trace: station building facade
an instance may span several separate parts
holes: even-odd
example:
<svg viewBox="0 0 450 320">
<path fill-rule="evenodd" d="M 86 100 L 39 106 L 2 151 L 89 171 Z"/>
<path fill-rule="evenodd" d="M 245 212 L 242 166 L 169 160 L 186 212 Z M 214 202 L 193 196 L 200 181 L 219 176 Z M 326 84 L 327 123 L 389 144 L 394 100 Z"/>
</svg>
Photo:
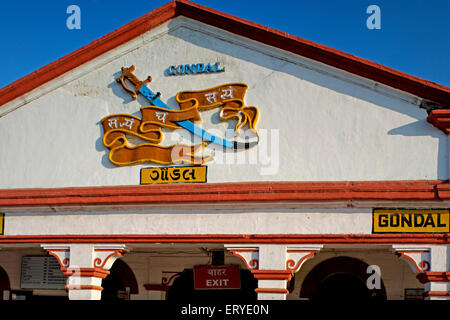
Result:
<svg viewBox="0 0 450 320">
<path fill-rule="evenodd" d="M 450 88 L 403 73 L 353 55 L 182 0 L 170 2 L 74 52 L 0 89 L 0 290 L 4 299 L 52 299 L 217 300 L 228 296 L 244 300 L 285 299 L 450 299 L 449 209 L 450 205 L 449 165 Z"/>
</svg>

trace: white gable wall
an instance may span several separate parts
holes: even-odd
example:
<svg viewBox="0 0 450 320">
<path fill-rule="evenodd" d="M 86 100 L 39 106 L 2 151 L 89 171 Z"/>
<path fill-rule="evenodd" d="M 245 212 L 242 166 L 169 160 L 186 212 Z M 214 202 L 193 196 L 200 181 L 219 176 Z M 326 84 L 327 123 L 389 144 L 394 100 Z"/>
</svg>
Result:
<svg viewBox="0 0 450 320">
<path fill-rule="evenodd" d="M 68 187 L 72 186 L 139 185 L 140 168 L 157 165 L 151 163 L 117 168 L 108 161 L 108 151 L 102 144 L 103 133 L 100 124 L 101 118 L 117 113 L 140 115 L 139 108 L 148 104 L 142 96 L 135 102 L 115 81 L 122 66 L 136 65 L 136 73 L 141 80 L 151 75 L 153 80 L 149 87 L 162 93 L 162 100 L 176 107 L 175 96 L 179 91 L 204 89 L 231 82 L 243 82 L 250 85 L 245 98 L 246 105 L 259 107 L 260 117 L 257 127 L 261 136 L 260 145 L 252 151 L 258 160 L 248 165 L 249 150 L 245 153 L 247 164 L 221 163 L 222 155 L 216 151 L 216 163 L 208 163 L 208 182 L 273 181 L 338 181 L 448 179 L 448 140 L 444 134 L 426 122 L 426 112 L 417 106 L 419 100 L 415 97 L 373 82 L 278 49 L 269 47 L 183 17 L 179 17 L 35 90 L 27 95 L 0 108 L 4 113 L 0 121 L 0 188 Z M 168 76 L 166 70 L 171 65 L 198 63 L 214 63 L 218 61 L 227 69 L 224 73 L 177 76 Z M 219 133 L 234 127 L 234 123 L 220 123 L 217 108 L 211 111 L 201 112 L 205 129 Z M 167 132 L 164 144 L 171 145 L 187 133 L 182 130 Z M 260 158 L 266 153 L 265 146 L 272 150 L 270 160 Z"/>
</svg>

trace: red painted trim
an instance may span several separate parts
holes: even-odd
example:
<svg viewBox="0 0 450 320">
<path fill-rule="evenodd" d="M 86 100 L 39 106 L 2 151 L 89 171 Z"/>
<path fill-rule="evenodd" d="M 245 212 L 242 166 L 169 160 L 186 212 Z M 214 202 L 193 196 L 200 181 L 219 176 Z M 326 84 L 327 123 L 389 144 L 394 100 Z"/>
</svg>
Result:
<svg viewBox="0 0 450 320">
<path fill-rule="evenodd" d="M 255 291 L 257 293 L 276 293 L 289 294 L 289 291 L 287 289 L 273 288 L 256 288 Z"/>
<path fill-rule="evenodd" d="M 116 256 L 120 257 L 121 256 L 127 251 L 123 250 L 114 250 L 111 254 L 106 257 L 102 262 L 102 259 L 100 258 L 96 258 L 94 261 L 94 267 L 101 268 L 105 267 L 104 266 L 111 257 Z M 111 251 L 111 249 L 104 250 L 100 249 L 94 251 Z"/>
<path fill-rule="evenodd" d="M 423 294 L 425 297 L 428 296 L 433 297 L 431 296 L 442 297 L 450 297 L 450 292 L 444 291 L 431 291 L 427 292 L 423 292 L 425 293 Z"/>
<path fill-rule="evenodd" d="M 419 262 L 419 267 L 424 271 L 429 271 L 430 269 L 430 262 L 425 260 L 423 260 Z"/>
<path fill-rule="evenodd" d="M 65 288 L 67 290 L 97 290 L 101 291 L 104 289 L 100 286 L 88 285 L 66 285 Z"/>
<path fill-rule="evenodd" d="M 434 282 L 450 282 L 450 272 L 421 272 L 423 273 L 419 273 L 416 277 L 421 283 Z"/>
<path fill-rule="evenodd" d="M 195 244 L 200 243 L 204 244 L 208 243 L 233 244 L 264 244 L 268 243 L 273 244 L 450 244 L 450 239 L 449 234 L 369 234 L 365 235 L 353 234 L 319 234 L 309 235 L 287 234 L 269 234 L 261 235 L 239 234 L 211 234 L 203 235 L 199 234 L 149 235 L 109 235 L 48 235 L 14 236 L 0 236 L 0 243 L 22 243 L 26 244 L 37 243 L 41 244 L 44 243 L 113 243 L 138 244 L 159 243 L 176 243 Z"/>
<path fill-rule="evenodd" d="M 254 270 L 254 269 L 250 271 L 253 275 L 255 279 L 262 280 L 285 280 L 289 281 L 292 277 L 293 275 L 293 271 L 289 270 Z"/>
<path fill-rule="evenodd" d="M 450 184 L 446 183 L 442 184 L 436 184 L 436 192 L 439 198 L 444 200 L 445 199 L 450 199 Z"/>
<path fill-rule="evenodd" d="M 54 252 L 58 251 L 63 252 L 67 252 L 68 250 L 63 249 L 59 249 L 53 250 L 55 249 L 51 249 L 47 250 L 48 253 L 57 259 L 58 262 L 61 267 L 61 269 L 68 267 L 69 263 L 69 259 L 67 258 L 65 258 L 62 262 L 61 260 L 57 254 Z"/>
<path fill-rule="evenodd" d="M 406 259 L 412 262 L 414 266 L 417 270 L 418 272 L 422 272 L 426 270 L 424 270 L 419 266 L 417 264 L 413 258 L 408 255 L 409 251 L 397 251 L 396 255 L 397 254 L 400 258 L 402 258 Z M 420 262 L 419 264 L 421 264 Z"/>
<path fill-rule="evenodd" d="M 166 285 L 158 284 L 143 284 L 144 288 L 149 291 L 160 291 L 167 292 L 169 290 L 170 286 Z"/>
<path fill-rule="evenodd" d="M 427 118 L 427 121 L 432 124 L 437 128 L 444 132 L 444 133 L 449 134 L 450 132 L 450 109 L 435 109 L 430 112 Z"/>
<path fill-rule="evenodd" d="M 295 272 L 302 264 L 304 262 L 308 259 L 313 257 L 319 252 L 317 251 L 308 251 L 306 252 L 311 252 L 307 255 L 306 255 L 297 262 L 297 265 L 293 259 L 290 259 L 286 261 L 286 268 Z M 291 250 L 287 250 L 288 254 L 290 251 L 297 252 L 301 252 L 299 251 Z"/>
<path fill-rule="evenodd" d="M 440 180 L 409 181 L 337 182 L 259 182 L 200 184 L 192 185 L 188 188 L 183 184 L 165 185 L 122 186 L 100 187 L 88 187 L 41 189 L 6 189 L 0 190 L 0 207 L 28 207 L 41 206 L 45 207 L 78 205 L 82 206 L 95 205 L 132 205 L 155 204 L 196 203 L 238 202 L 260 202 L 293 201 L 297 202 L 326 201 L 381 200 L 400 201 L 404 200 L 417 201 L 429 200 L 434 201 L 446 200 L 450 199 L 450 184 Z"/>
<path fill-rule="evenodd" d="M 72 276 L 89 277 L 93 277 L 105 279 L 110 273 L 110 271 L 99 268 L 68 268 L 62 267 L 61 269 L 66 276 Z"/>
<path fill-rule="evenodd" d="M 176 9 L 179 14 L 214 26 L 268 45 L 282 49 L 326 64 L 349 72 L 387 85 L 439 103 L 445 105 L 450 105 L 450 88 L 445 86 L 410 75 L 362 58 L 349 54 L 333 48 L 310 41 L 296 36 L 255 23 L 199 5 L 184 0 L 178 1 Z"/>
<path fill-rule="evenodd" d="M 257 252 L 257 250 L 230 250 L 231 253 L 236 256 L 240 258 L 245 264 L 247 268 L 247 269 L 251 270 L 252 269 L 257 269 L 259 265 L 259 261 L 258 259 L 254 259 L 250 260 L 247 264 L 247 260 L 239 253 L 242 252 Z"/>
<path fill-rule="evenodd" d="M 0 106 L 5 104 L 87 62 L 133 39 L 159 25 L 181 15 L 263 43 L 272 46 L 306 57 L 407 92 L 443 105 L 450 105 L 450 88 L 436 83 L 419 78 L 344 52 L 255 23 L 184 0 L 178 0 L 169 3 L 137 19 L 77 50 L 0 89 Z"/>
</svg>

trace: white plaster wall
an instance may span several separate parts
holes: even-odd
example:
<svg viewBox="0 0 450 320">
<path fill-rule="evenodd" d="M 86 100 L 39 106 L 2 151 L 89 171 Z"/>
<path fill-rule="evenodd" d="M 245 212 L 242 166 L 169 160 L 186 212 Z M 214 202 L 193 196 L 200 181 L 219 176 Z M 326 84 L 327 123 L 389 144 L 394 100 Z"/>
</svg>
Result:
<svg viewBox="0 0 450 320">
<path fill-rule="evenodd" d="M 42 213 L 38 212 L 14 213 L 5 213 L 4 235 L 63 235 L 80 234 L 84 235 L 93 234 L 143 234 L 147 235 L 176 234 L 372 234 L 372 220 L 371 209 L 322 209 L 308 210 L 304 209 L 292 210 L 287 209 L 278 211 L 274 210 L 253 210 L 249 211 L 227 210 L 214 212 L 198 210 L 174 211 L 147 211 L 122 213 L 118 212 L 76 212 Z"/>
<path fill-rule="evenodd" d="M 248 40 L 184 18 L 177 18 L 114 50 L 78 68 L 1 108 L 0 129 L 0 188 L 66 187 L 73 186 L 138 185 L 140 168 L 155 164 L 116 167 L 108 161 L 108 151 L 102 144 L 101 118 L 116 113 L 127 113 L 140 116 L 139 108 L 148 104 L 141 96 L 136 102 L 115 82 L 121 67 L 133 64 L 137 67 L 136 74 L 142 79 L 152 75 L 151 89 L 162 92 L 162 100 L 175 107 L 175 93 L 185 90 L 199 90 L 230 82 L 243 82 L 250 85 L 245 100 L 247 105 L 259 107 L 260 113 L 259 127 L 261 135 L 260 145 L 252 151 L 257 160 L 250 164 L 248 151 L 244 153 L 245 164 L 223 164 L 221 152 L 216 151 L 216 163 L 208 163 L 208 182 L 271 181 L 403 180 L 410 179 L 448 179 L 448 149 L 446 136 L 426 121 L 426 112 L 417 107 L 417 98 L 295 55 Z M 227 69 L 222 73 L 171 77 L 166 75 L 166 69 L 171 65 L 194 63 L 213 63 L 218 61 Z M 217 110 L 202 112 L 204 129 L 220 133 L 234 127 L 234 123 L 220 123 Z M 164 144 L 169 145 L 188 135 L 182 130 L 166 133 Z M 271 150 L 270 158 L 266 157 L 267 149 Z"/>
</svg>

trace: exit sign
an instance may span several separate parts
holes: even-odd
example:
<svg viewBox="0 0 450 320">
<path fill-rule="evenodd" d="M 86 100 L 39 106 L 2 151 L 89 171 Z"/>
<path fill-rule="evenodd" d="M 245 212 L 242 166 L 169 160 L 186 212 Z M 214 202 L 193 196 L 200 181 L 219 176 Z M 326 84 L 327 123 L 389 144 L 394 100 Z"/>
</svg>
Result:
<svg viewBox="0 0 450 320">
<path fill-rule="evenodd" d="M 205 265 L 207 266 L 194 266 L 194 286 L 195 290 L 206 290 L 229 289 L 240 289 L 240 267 L 237 265 L 215 266 Z"/>
</svg>

